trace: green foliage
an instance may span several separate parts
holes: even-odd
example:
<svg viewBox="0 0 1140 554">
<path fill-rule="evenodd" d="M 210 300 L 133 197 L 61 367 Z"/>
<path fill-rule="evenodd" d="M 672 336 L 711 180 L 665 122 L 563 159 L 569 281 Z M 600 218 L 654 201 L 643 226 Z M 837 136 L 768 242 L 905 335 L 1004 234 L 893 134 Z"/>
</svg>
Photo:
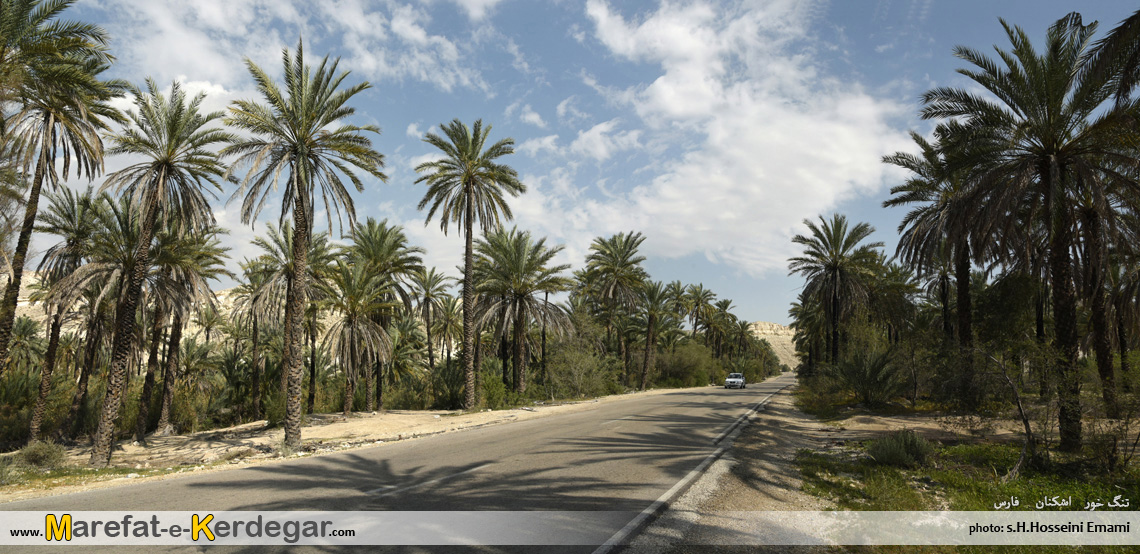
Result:
<svg viewBox="0 0 1140 554">
<path fill-rule="evenodd" d="M 907 468 L 920 466 L 924 465 L 934 449 L 932 445 L 913 431 L 904 429 L 881 438 L 871 441 L 867 449 L 869 455 L 875 462 L 884 465 Z"/>
<path fill-rule="evenodd" d="M 61 446 L 52 442 L 38 441 L 33 441 L 18 452 L 18 458 L 20 462 L 29 467 L 44 469 L 50 469 L 61 466 L 66 458 L 66 450 Z"/>
<path fill-rule="evenodd" d="M 609 388 L 606 383 L 613 380 L 603 358 L 584 345 L 577 342 L 566 342 L 558 345 L 550 349 L 548 363 L 550 396 L 557 398 L 584 398 L 605 394 Z"/>
<path fill-rule="evenodd" d="M 826 369 L 825 374 L 832 379 L 842 388 L 855 394 L 861 403 L 873 408 L 882 406 L 891 400 L 901 395 L 906 386 L 905 376 L 892 361 L 890 351 L 874 351 L 863 349 L 857 349 L 837 364 Z"/>
<path fill-rule="evenodd" d="M 660 355 L 657 362 L 659 375 L 656 385 L 663 387 L 687 387 L 706 386 L 716 382 L 726 374 L 725 369 L 708 348 L 695 342 L 688 342 L 676 348 L 676 352 L 665 352 Z"/>
</svg>

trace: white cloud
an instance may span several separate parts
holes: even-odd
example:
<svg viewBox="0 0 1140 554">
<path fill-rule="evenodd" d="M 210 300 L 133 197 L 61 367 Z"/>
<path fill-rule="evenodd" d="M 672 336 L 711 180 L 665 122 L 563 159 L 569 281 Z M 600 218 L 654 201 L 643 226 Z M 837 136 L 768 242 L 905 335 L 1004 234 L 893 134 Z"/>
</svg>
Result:
<svg viewBox="0 0 1140 554">
<path fill-rule="evenodd" d="M 571 95 L 560 102 L 556 108 L 556 112 L 559 119 L 568 123 L 581 119 L 585 119 L 589 116 L 575 107 L 576 97 Z"/>
<path fill-rule="evenodd" d="M 517 150 L 530 156 L 534 157 L 543 152 L 557 153 L 559 149 L 556 143 L 559 136 L 555 134 L 526 140 L 519 144 Z"/>
<path fill-rule="evenodd" d="M 452 0 L 466 11 L 470 19 L 476 21 L 482 20 L 501 0 Z"/>
<path fill-rule="evenodd" d="M 410 138 L 417 139 L 421 139 L 423 136 L 423 132 L 419 128 L 418 123 L 412 123 L 407 126 L 406 132 L 406 136 Z"/>
<path fill-rule="evenodd" d="M 614 133 L 614 129 L 619 122 L 618 118 L 595 125 L 587 131 L 578 131 L 578 137 L 570 144 L 570 151 L 590 157 L 597 161 L 605 161 L 617 152 L 633 149 L 639 147 L 640 130 L 627 130 Z"/>
<path fill-rule="evenodd" d="M 519 119 L 524 122 L 542 128 L 546 128 L 546 123 L 538 113 L 534 111 L 530 105 L 526 104 L 522 108 L 519 115 Z"/>
<path fill-rule="evenodd" d="M 616 57 L 660 69 L 657 76 L 640 85 L 615 87 L 584 71 L 581 79 L 610 103 L 638 114 L 639 121 L 611 119 L 580 131 L 567 150 L 570 154 L 602 162 L 624 150 L 641 148 L 652 161 L 632 178 L 645 177 L 638 184 L 606 185 L 607 197 L 595 200 L 558 184 L 573 177 L 574 161 L 528 180 L 531 191 L 516 203 L 521 225 L 542 230 L 582 250 L 594 236 L 639 229 L 647 236 L 646 251 L 651 255 L 672 258 L 697 254 L 753 275 L 784 269 L 791 250 L 790 236 L 799 231 L 801 219 L 830 211 L 843 200 L 881 190 L 891 171 L 879 162 L 881 155 L 910 148 L 906 135 L 890 123 L 907 112 L 902 105 L 874 98 L 857 85 L 830 78 L 816 65 L 808 31 L 816 5 L 790 0 L 760 3 L 663 3 L 655 10 L 630 21 L 603 0 L 587 0 L 586 13 L 594 24 L 594 37 Z M 572 96 L 561 103 L 557 111 L 561 120 L 574 113 Z M 527 151 L 540 152 L 543 139 L 533 139 Z"/>
</svg>

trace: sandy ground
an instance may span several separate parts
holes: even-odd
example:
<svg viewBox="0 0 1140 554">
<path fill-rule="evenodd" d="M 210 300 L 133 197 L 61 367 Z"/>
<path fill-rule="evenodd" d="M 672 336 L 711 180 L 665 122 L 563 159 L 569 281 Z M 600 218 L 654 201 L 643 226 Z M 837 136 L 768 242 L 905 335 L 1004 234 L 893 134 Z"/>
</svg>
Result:
<svg viewBox="0 0 1140 554">
<path fill-rule="evenodd" d="M 138 482 L 142 480 L 170 478 L 189 471 L 218 471 L 255 464 L 274 463 L 284 460 L 280 452 L 284 437 L 283 427 L 267 428 L 264 420 L 228 428 L 211 430 L 188 435 L 149 437 L 146 447 L 127 441 L 119 441 L 112 459 L 112 466 L 140 469 L 174 469 L 174 473 L 150 476 L 139 475 L 29 490 L 18 485 L 0 488 L 0 503 L 42 496 L 49 496 Z M 672 393 L 678 389 L 660 389 L 612 396 L 578 402 L 536 405 L 532 407 L 465 413 L 458 411 L 389 411 L 353 414 L 349 419 L 340 414 L 320 414 L 309 416 L 302 433 L 304 447 L 294 456 L 310 456 L 492 425 L 588 410 L 604 403 L 621 401 L 628 398 Z M 90 454 L 90 446 L 68 449 L 69 465 L 85 466 Z"/>
<path fill-rule="evenodd" d="M 632 554 L 667 552 L 671 554 L 759 552 L 828 552 L 827 547 L 795 546 L 755 546 L 757 542 L 772 544 L 812 524 L 807 514 L 798 515 L 794 512 L 834 509 L 830 502 L 802 492 L 802 479 L 792 460 L 800 449 L 819 451 L 845 451 L 848 442 L 875 438 L 891 431 L 910 429 L 926 438 L 946 441 L 978 439 L 961 426 L 948 427 L 933 415 L 872 416 L 855 415 L 833 422 L 823 422 L 794 408 L 793 386 L 776 394 L 740 433 L 729 450 L 652 524 L 639 535 L 625 552 Z M 1014 421 L 998 422 L 987 437 L 991 440 L 1021 440 Z M 776 521 L 748 516 L 749 512 L 788 511 L 789 515 Z"/>
</svg>

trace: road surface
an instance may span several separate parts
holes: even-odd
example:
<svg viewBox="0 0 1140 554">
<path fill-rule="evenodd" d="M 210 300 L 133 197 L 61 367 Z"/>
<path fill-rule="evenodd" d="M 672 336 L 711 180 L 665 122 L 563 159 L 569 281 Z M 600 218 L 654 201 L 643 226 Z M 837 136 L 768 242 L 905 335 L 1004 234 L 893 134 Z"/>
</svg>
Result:
<svg viewBox="0 0 1140 554">
<path fill-rule="evenodd" d="M 410 440 L 322 456 L 4 504 L 0 510 L 171 511 L 343 510 L 356 511 L 413 511 L 538 510 L 643 512 L 718 449 L 714 441 L 763 398 L 794 381 L 790 373 L 739 390 L 707 387 L 600 404 L 595 409 Z M 615 533 L 630 521 L 607 521 Z M 591 552 L 593 548 L 579 548 L 566 551 Z"/>
</svg>

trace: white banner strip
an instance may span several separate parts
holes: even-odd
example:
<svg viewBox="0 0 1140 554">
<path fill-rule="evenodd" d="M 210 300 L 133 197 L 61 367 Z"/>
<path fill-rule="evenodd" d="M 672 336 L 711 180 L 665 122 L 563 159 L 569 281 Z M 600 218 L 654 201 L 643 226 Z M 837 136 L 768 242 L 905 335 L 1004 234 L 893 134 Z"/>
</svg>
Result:
<svg viewBox="0 0 1140 554">
<path fill-rule="evenodd" d="M 422 511 L 346 511 L 342 512 L 224 511 L 99 512 L 89 511 L 49 512 L 16 511 L 0 513 L 0 545 L 366 545 L 599 545 L 638 514 L 619 511 Z M 719 531 L 706 534 L 714 544 L 734 545 L 1140 545 L 1140 511 L 1085 512 L 1081 511 L 867 512 L 845 511 L 741 511 L 703 514 L 701 526 Z"/>
</svg>

